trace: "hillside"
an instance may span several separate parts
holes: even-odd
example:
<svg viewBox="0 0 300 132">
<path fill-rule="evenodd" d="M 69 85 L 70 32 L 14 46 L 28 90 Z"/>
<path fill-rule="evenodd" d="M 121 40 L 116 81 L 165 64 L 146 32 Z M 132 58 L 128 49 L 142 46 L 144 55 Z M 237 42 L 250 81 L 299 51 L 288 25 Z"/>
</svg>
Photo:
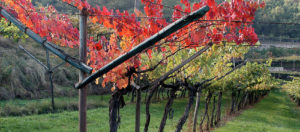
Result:
<svg viewBox="0 0 300 132">
<path fill-rule="evenodd" d="M 27 39 L 26 42 L 21 42 L 17 43 L 13 41 L 0 37 L 0 100 L 12 99 L 14 98 L 29 99 L 44 98 L 50 96 L 50 92 L 48 75 L 44 68 L 27 55 L 25 52 L 18 47 L 19 44 L 29 51 L 45 64 L 46 64 L 46 53 L 42 47 L 31 39 Z M 74 68 L 67 64 L 64 65 L 55 70 L 53 75 L 55 96 L 70 96 L 77 95 L 77 91 L 72 86 L 77 82 L 78 78 L 78 71 Z M 55 56 L 50 54 L 51 62 L 52 66 L 55 66 L 63 62 Z M 74 56 L 77 54 L 78 49 L 71 49 L 63 48 L 66 52 Z M 104 90 L 99 87 L 95 87 L 90 93 L 100 93 Z"/>
</svg>

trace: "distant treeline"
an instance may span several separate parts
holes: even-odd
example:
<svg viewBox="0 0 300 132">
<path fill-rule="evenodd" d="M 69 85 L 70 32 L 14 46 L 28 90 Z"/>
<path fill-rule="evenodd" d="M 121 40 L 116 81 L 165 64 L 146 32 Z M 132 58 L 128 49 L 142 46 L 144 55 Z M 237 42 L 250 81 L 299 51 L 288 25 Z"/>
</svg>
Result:
<svg viewBox="0 0 300 132">
<path fill-rule="evenodd" d="M 300 23 L 300 0 L 264 0 L 266 4 L 265 8 L 258 11 L 254 20 L 258 22 L 293 23 Z M 282 41 L 295 41 L 300 42 L 300 25 L 274 24 L 254 24 L 255 30 L 261 39 L 267 40 Z M 135 6 L 138 10 L 143 10 L 143 5 L 140 0 L 133 0 L 89 0 L 87 1 L 93 5 L 99 5 L 100 7 L 105 6 L 110 9 L 118 9 L 122 11 L 127 10 L 132 13 Z M 73 13 L 77 13 L 77 10 L 66 4 L 62 4 L 62 0 L 32 0 L 36 5 L 41 4 L 44 6 L 49 5 L 54 5 L 57 10 L 65 12 Z M 180 0 L 163 0 L 164 5 L 169 5 L 167 6 L 172 7 L 175 5 L 180 4 Z M 166 7 L 165 6 L 165 11 L 166 17 L 170 17 L 172 14 L 172 10 Z M 200 1 L 202 0 L 189 0 L 192 2 Z M 218 3 L 224 0 L 216 0 Z"/>
<path fill-rule="evenodd" d="M 300 1 L 298 0 L 264 0 L 266 3 L 266 7 L 263 9 L 259 9 L 259 10 L 256 14 L 255 21 L 264 22 L 286 23 L 300 23 Z M 299 42 L 300 40 L 300 25 L 277 24 L 254 24 L 255 29 L 256 33 L 260 35 L 260 40 L 264 36 L 265 40 L 276 40 L 287 41 L 292 42 L 290 41 L 295 41 Z"/>
<path fill-rule="evenodd" d="M 298 48 L 284 48 L 276 47 L 272 46 L 272 47 L 264 49 L 260 49 L 256 48 L 251 49 L 246 55 L 246 58 L 255 59 L 260 59 L 277 58 L 282 57 L 296 56 L 300 56 L 300 49 Z M 294 60 L 294 58 L 291 58 L 289 59 Z M 285 58 L 281 58 L 283 59 Z"/>
</svg>

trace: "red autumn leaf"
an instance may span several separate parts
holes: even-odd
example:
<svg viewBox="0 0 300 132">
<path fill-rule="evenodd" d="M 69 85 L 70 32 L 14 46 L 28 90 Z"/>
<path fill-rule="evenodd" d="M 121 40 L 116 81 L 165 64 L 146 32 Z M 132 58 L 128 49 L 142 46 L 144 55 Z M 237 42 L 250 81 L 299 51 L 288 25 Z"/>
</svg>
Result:
<svg viewBox="0 0 300 132">
<path fill-rule="evenodd" d="M 182 7 L 180 5 L 176 5 L 174 8 L 173 16 L 172 17 L 176 19 L 177 19 L 182 17 L 181 10 L 182 12 Z"/>
<path fill-rule="evenodd" d="M 190 3 L 189 4 L 189 0 L 181 0 L 181 3 L 185 5 L 187 7 L 188 7 Z"/>
<path fill-rule="evenodd" d="M 264 1 L 260 4 L 261 9 L 262 8 L 265 8 L 266 5 Z"/>
<path fill-rule="evenodd" d="M 165 47 L 161 47 L 161 51 L 164 52 L 166 52 L 166 48 Z"/>
<path fill-rule="evenodd" d="M 215 0 L 207 0 L 207 3 L 209 7 L 211 7 L 215 6 Z"/>
<path fill-rule="evenodd" d="M 152 58 L 152 50 L 150 49 L 148 49 L 147 52 L 150 59 Z"/>
<path fill-rule="evenodd" d="M 102 49 L 102 46 L 100 42 L 95 45 L 96 50 L 98 50 L 98 51 Z"/>
</svg>

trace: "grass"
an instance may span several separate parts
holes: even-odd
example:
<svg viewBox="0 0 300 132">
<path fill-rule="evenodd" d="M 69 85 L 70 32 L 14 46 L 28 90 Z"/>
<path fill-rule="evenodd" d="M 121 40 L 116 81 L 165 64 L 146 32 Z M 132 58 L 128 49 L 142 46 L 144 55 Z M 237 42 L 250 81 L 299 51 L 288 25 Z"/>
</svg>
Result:
<svg viewBox="0 0 300 132">
<path fill-rule="evenodd" d="M 68 132 L 78 131 L 78 111 L 64 111 L 60 113 L 54 113 L 35 115 L 26 116 L 4 117 L 0 117 L 0 132 L 7 132 L 12 131 L 25 132 L 29 131 L 32 132 L 38 132 L 42 131 L 53 132 L 61 131 Z M 95 132 L 102 132 L 109 131 L 109 127 L 108 120 L 109 122 L 108 111 L 108 106 L 88 110 L 87 115 L 87 119 L 88 131 Z M 120 110 L 121 122 L 119 132 L 126 132 L 134 130 L 135 116 L 135 104 L 129 103 L 129 97 L 125 95 L 125 99 L 127 103 L 125 107 Z M 182 115 L 184 111 L 187 100 L 186 98 L 179 98 L 174 101 L 172 108 L 174 111 L 174 115 L 173 119 L 168 119 L 165 129 L 165 132 L 174 131 L 176 126 L 179 119 Z M 150 108 L 151 116 L 151 120 L 149 128 L 150 132 L 158 130 L 163 113 L 163 110 L 167 100 L 164 100 L 160 102 L 152 103 Z M 141 109 L 141 130 L 143 130 L 145 122 L 145 104 L 142 104 Z M 223 104 L 224 108 L 229 105 L 229 96 L 224 93 Z M 202 96 L 201 101 L 200 109 L 200 114 L 203 113 L 204 102 L 204 98 Z M 94 98 L 90 100 L 102 101 L 98 98 Z M 187 129 L 188 120 L 185 125 L 185 132 Z M 108 102 L 107 98 L 103 98 L 103 100 Z M 223 108 L 223 116 L 225 111 Z M 144 97 L 141 99 L 144 100 Z"/>
<path fill-rule="evenodd" d="M 13 99 L 15 100 L 0 101 L 0 116 L 21 116 L 26 115 L 41 114 L 48 113 L 52 112 L 51 101 L 50 97 L 45 99 L 29 100 Z M 55 104 L 56 112 L 68 111 L 72 111 L 77 110 L 78 98 L 78 97 L 74 96 L 76 97 L 56 97 L 55 100 Z M 92 96 L 88 96 L 88 109 L 100 107 L 106 107 L 108 106 L 107 102 L 108 102 L 110 96 L 109 95 L 105 95 L 101 96 L 91 95 Z"/>
<path fill-rule="evenodd" d="M 241 115 L 226 123 L 226 125 L 214 130 L 218 132 L 236 132 L 240 131 L 259 132 L 271 131 L 280 132 L 295 132 L 300 131 L 300 108 L 297 108 L 295 104 L 291 101 L 287 94 L 280 91 L 272 91 L 269 95 L 251 109 L 245 110 Z M 60 131 L 69 132 L 78 131 L 78 111 L 63 111 L 60 113 L 53 113 L 36 115 L 8 117 L 0 117 L 0 132 L 7 132 L 12 131 L 25 132 L 29 131 L 32 132 L 55 132 Z M 95 132 L 102 132 L 109 131 L 109 125 L 108 108 L 106 104 L 102 107 L 88 110 L 87 115 L 87 119 L 88 131 Z M 126 132 L 134 130 L 135 116 L 135 104 L 131 103 L 128 103 L 130 98 L 126 95 L 125 98 L 127 105 L 120 110 L 121 122 L 119 132 Z M 174 131 L 178 121 L 184 111 L 187 99 L 183 98 L 180 98 L 175 100 L 172 107 L 174 110 L 174 119 L 168 119 L 165 129 L 165 132 Z M 149 130 L 150 132 L 158 130 L 166 100 L 163 101 L 152 103 L 150 108 L 151 116 L 151 120 Z M 230 98 L 229 93 L 225 93 L 222 105 L 223 110 L 222 115 L 224 115 L 225 111 L 229 106 Z M 107 104 L 108 102 L 109 96 L 97 97 L 90 96 L 88 101 L 102 101 Z M 142 104 L 141 111 L 141 130 L 143 130 L 145 121 L 145 104 Z M 200 115 L 203 114 L 204 98 L 201 98 Z M 188 119 L 184 127 L 184 132 L 188 132 L 190 124 L 188 123 L 190 119 Z M 74 97 L 74 101 L 78 98 Z M 60 99 L 64 101 L 64 98 Z"/>
<path fill-rule="evenodd" d="M 72 132 L 78 130 L 78 111 L 72 112 L 65 112 L 53 114 L 48 114 L 28 116 L 18 117 L 5 117 L 0 120 L 0 132 L 13 131 L 25 131 L 23 132 L 32 131 L 30 132 L 39 131 L 44 131 L 55 132 L 59 131 Z M 108 119 L 109 121 L 108 114 L 108 107 L 99 108 L 90 110 L 89 109 L 87 115 L 88 131 L 109 131 Z M 120 110 L 121 118 L 121 125 L 119 130 L 122 131 L 134 130 L 134 123 L 135 107 L 133 104 L 129 104 L 124 108 Z M 152 121 L 150 131 L 157 129 L 159 124 L 156 120 L 160 120 L 162 116 L 162 111 L 163 107 L 162 103 L 155 103 L 151 105 Z M 181 100 L 177 100 L 174 105 L 175 111 L 174 115 L 178 115 L 184 111 L 184 107 L 179 107 L 184 105 L 187 100 L 183 99 Z M 176 124 L 180 116 L 175 116 L 173 120 L 169 120 L 166 129 L 173 128 Z M 142 113 L 141 118 L 141 124 L 144 124 L 145 118 L 144 113 Z M 145 112 L 145 107 L 143 104 L 141 111 Z"/>
<path fill-rule="evenodd" d="M 300 108 L 295 106 L 296 104 L 292 102 L 286 93 L 276 90 L 278 91 L 273 91 L 265 98 L 251 109 L 245 110 L 240 116 L 236 117 L 231 121 L 227 122 L 225 126 L 216 129 L 215 132 L 300 132 Z"/>
</svg>

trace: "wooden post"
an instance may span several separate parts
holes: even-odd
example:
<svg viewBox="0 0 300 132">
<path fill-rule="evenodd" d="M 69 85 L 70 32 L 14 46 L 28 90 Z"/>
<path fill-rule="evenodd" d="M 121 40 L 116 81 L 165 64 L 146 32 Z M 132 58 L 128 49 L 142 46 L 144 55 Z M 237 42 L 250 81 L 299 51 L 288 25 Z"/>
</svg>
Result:
<svg viewBox="0 0 300 132">
<path fill-rule="evenodd" d="M 135 0 L 134 7 L 135 10 L 137 5 L 137 0 Z"/>
<path fill-rule="evenodd" d="M 139 89 L 136 89 L 137 94 L 136 105 L 136 112 L 135 127 L 135 132 L 140 132 L 140 113 L 141 99 L 141 91 L 140 87 L 135 87 Z M 139 73 L 138 75 L 138 79 L 137 77 L 138 81 L 138 85 L 140 86 L 141 84 L 141 80 L 140 80 L 141 78 Z"/>
<path fill-rule="evenodd" d="M 83 9 L 80 13 L 80 22 L 79 26 L 80 32 L 80 39 L 79 54 L 79 58 L 82 63 L 86 63 L 87 49 L 87 45 L 86 47 L 87 41 L 87 17 L 88 15 L 86 9 Z M 85 132 L 87 131 L 86 122 L 87 101 L 87 88 L 85 87 L 81 88 L 83 89 L 79 89 L 79 132 Z M 85 72 L 81 71 L 79 73 L 79 84 L 85 78 L 86 74 Z"/>
<path fill-rule="evenodd" d="M 141 90 L 139 89 L 135 92 L 137 92 L 137 96 L 136 109 L 136 119 L 135 132 L 140 132 L 140 112 L 141 98 Z"/>
<path fill-rule="evenodd" d="M 197 91 L 196 95 L 197 97 L 195 107 L 193 118 L 193 132 L 194 132 L 198 131 L 196 130 L 197 126 L 196 128 L 197 123 L 198 113 L 200 103 L 201 89 L 198 91 Z"/>
</svg>

